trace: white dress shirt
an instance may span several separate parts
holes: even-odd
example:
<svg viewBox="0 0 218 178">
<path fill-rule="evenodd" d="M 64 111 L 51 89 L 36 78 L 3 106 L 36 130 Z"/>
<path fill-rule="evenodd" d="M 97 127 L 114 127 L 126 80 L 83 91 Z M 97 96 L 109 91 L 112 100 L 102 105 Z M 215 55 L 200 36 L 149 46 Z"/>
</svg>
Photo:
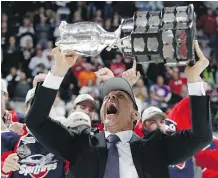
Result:
<svg viewBox="0 0 218 178">
<path fill-rule="evenodd" d="M 137 178 L 139 177 L 133 162 L 132 155 L 129 142 L 132 136 L 133 132 L 132 130 L 127 130 L 129 131 L 124 131 L 116 133 L 116 134 L 120 139 L 121 141 L 117 143 L 118 152 L 119 156 L 120 176 L 120 178 Z M 58 90 L 60 86 L 63 79 L 64 78 L 55 76 L 50 72 L 49 72 L 43 84 L 44 87 Z M 188 87 L 189 95 L 193 95 L 200 96 L 205 95 L 205 91 L 203 86 L 203 82 L 198 82 L 194 83 L 188 83 Z M 105 138 L 107 138 L 111 133 L 107 131 L 105 131 Z"/>
</svg>

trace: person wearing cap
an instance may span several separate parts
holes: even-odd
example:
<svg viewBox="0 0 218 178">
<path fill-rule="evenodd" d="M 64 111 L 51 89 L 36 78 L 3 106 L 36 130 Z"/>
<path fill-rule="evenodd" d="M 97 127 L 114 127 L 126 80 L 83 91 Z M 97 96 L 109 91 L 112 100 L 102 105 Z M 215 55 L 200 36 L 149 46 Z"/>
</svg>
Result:
<svg viewBox="0 0 218 178">
<path fill-rule="evenodd" d="M 73 102 L 73 107 L 72 112 L 76 111 L 80 112 L 79 111 L 86 113 L 91 118 L 93 118 L 93 116 L 96 106 L 94 98 L 91 95 L 87 94 L 81 94 L 77 96 Z"/>
<path fill-rule="evenodd" d="M 150 132 L 156 129 L 159 129 L 165 132 L 165 122 L 166 116 L 164 112 L 160 109 L 156 107 L 152 107 L 154 106 L 150 107 L 144 110 L 142 114 L 142 122 L 145 129 L 144 132 L 148 131 Z"/>
<path fill-rule="evenodd" d="M 8 177 L 19 178 L 39 178 L 37 177 L 51 178 L 55 177 L 59 178 L 63 178 L 65 177 L 69 167 L 69 162 L 65 161 L 64 159 L 59 157 L 53 153 L 51 153 L 40 143 L 38 141 L 29 130 L 27 126 L 24 123 L 23 128 L 24 131 L 22 135 L 19 135 L 14 132 L 9 131 L 1 132 L 1 170 L 2 176 Z M 26 96 L 25 103 L 25 115 L 28 112 L 31 105 L 31 102 L 34 96 L 35 88 L 29 90 Z M 72 125 L 69 126 L 74 128 L 76 124 Z M 87 116 L 86 114 L 85 119 L 88 120 Z M 62 121 L 63 125 L 66 121 Z M 83 118 L 85 116 L 81 115 L 83 116 L 79 118 Z"/>
<path fill-rule="evenodd" d="M 24 115 L 15 111 L 10 111 L 6 110 L 6 103 L 8 99 L 8 94 L 6 81 L 3 79 L 1 79 L 1 117 L 2 119 L 1 124 L 2 122 L 1 129 L 2 131 L 8 129 L 15 132 L 19 134 L 23 134 L 22 129 L 22 124 L 20 123 L 24 123 Z"/>
<path fill-rule="evenodd" d="M 75 99 L 73 103 L 73 107 L 72 112 L 83 112 L 87 114 L 90 118 L 91 119 L 92 131 L 96 133 L 103 130 L 103 124 L 98 120 L 93 120 L 96 110 L 96 103 L 94 99 L 91 95 L 87 94 L 79 94 Z"/>
<path fill-rule="evenodd" d="M 78 134 L 70 132 L 67 128 L 53 121 L 49 116 L 49 112 L 51 108 L 58 90 L 64 77 L 69 69 L 76 63 L 78 56 L 75 51 L 70 51 L 66 54 L 62 54 L 59 47 L 53 50 L 55 60 L 55 64 L 42 84 L 38 86 L 31 108 L 26 118 L 27 126 L 39 141 L 46 145 L 51 151 L 57 153 L 65 159 L 69 160 L 71 166 L 69 171 L 74 178 L 147 178 L 161 178 L 159 177 L 169 178 L 168 166 L 184 161 L 192 156 L 211 142 L 212 138 L 211 123 L 210 125 L 209 97 L 205 95 L 202 82 L 200 75 L 204 69 L 208 66 L 208 61 L 201 52 L 197 42 L 195 42 L 195 49 L 200 60 L 193 66 L 187 66 L 185 71 L 189 84 L 189 91 L 191 103 L 192 117 L 192 130 L 187 130 L 180 133 L 175 133 L 172 135 L 168 135 L 157 129 L 153 132 L 149 134 L 144 139 L 137 136 L 133 131 L 133 123 L 138 117 L 137 107 L 130 84 L 125 79 L 115 77 L 107 80 L 102 87 L 102 96 L 104 99 L 101 109 L 101 118 L 105 126 L 105 131 L 93 135 L 82 132 Z"/>
</svg>

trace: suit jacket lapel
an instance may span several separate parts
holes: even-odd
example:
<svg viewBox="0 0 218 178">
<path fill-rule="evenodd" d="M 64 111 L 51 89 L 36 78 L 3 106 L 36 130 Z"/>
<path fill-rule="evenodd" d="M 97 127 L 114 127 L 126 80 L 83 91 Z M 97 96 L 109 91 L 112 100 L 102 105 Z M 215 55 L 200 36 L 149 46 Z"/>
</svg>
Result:
<svg viewBox="0 0 218 178">
<path fill-rule="evenodd" d="M 96 137 L 98 141 L 97 145 L 96 146 L 98 154 L 98 177 L 101 178 L 104 176 L 104 172 L 106 165 L 107 158 L 108 154 L 107 146 L 104 132 L 100 132 L 100 133 L 96 135 Z"/>
<path fill-rule="evenodd" d="M 134 133 L 133 133 L 132 137 L 130 141 L 130 145 L 133 161 L 137 171 L 139 178 L 144 178 L 141 162 L 141 141 L 142 139 Z"/>
</svg>

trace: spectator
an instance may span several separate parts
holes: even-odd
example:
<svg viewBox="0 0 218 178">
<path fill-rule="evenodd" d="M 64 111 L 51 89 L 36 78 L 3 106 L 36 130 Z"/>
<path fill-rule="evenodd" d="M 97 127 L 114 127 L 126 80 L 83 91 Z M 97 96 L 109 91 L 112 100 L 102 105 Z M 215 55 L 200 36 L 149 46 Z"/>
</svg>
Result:
<svg viewBox="0 0 218 178">
<path fill-rule="evenodd" d="M 86 70 L 80 72 L 79 77 L 78 75 L 78 79 L 79 85 L 80 87 L 87 86 L 89 81 L 91 80 L 93 83 L 94 85 L 96 82 L 96 77 L 93 71 L 92 70 L 94 69 L 94 65 L 93 67 L 90 63 L 87 68 L 86 69 Z"/>
<path fill-rule="evenodd" d="M 60 92 L 58 92 L 55 99 L 54 103 L 50 112 L 50 116 L 55 119 L 55 118 L 64 117 L 66 116 L 65 103 L 60 97 Z"/>
<path fill-rule="evenodd" d="M 155 92 L 153 91 L 149 91 L 149 98 L 146 99 L 145 104 L 145 108 L 149 107 L 150 106 L 154 106 L 159 107 L 160 105 L 160 100 L 159 102 L 156 98 Z"/>
<path fill-rule="evenodd" d="M 49 66 L 48 61 L 46 57 L 42 55 L 42 48 L 39 46 L 41 45 L 39 45 L 36 50 L 36 56 L 35 56 L 31 59 L 28 68 L 29 66 L 29 68 L 32 72 L 32 76 L 35 76 L 36 75 L 38 71 L 37 72 L 38 68 L 36 67 L 42 67 L 37 65 L 41 64 L 45 67 L 43 68 L 47 68 L 47 70 Z"/>
<path fill-rule="evenodd" d="M 86 19 L 88 20 L 92 20 L 94 17 L 96 13 L 96 7 L 94 3 L 95 2 L 89 1 L 87 5 L 87 14 Z"/>
<path fill-rule="evenodd" d="M 216 83 L 215 82 L 216 76 L 216 72 L 218 69 L 216 64 L 216 60 L 213 58 L 210 62 L 209 66 L 203 71 L 203 76 L 204 80 L 208 83 L 208 87 L 212 88 L 211 89 L 215 87 Z"/>
<path fill-rule="evenodd" d="M 42 17 L 46 17 L 45 8 L 44 7 L 40 7 L 36 14 L 35 13 L 34 20 L 34 24 L 36 24 L 40 23 L 40 20 Z"/>
<path fill-rule="evenodd" d="M 19 31 L 17 35 L 18 37 L 19 35 L 20 41 L 20 47 L 23 48 L 26 46 L 26 41 L 29 40 L 30 40 L 31 46 L 32 47 L 34 43 L 35 37 L 35 32 L 33 26 L 33 24 L 32 24 L 30 19 L 28 18 L 24 18 L 23 22 L 23 26 L 20 26 Z"/>
<path fill-rule="evenodd" d="M 79 90 L 79 94 L 88 94 L 93 93 L 94 97 L 93 95 L 93 98 L 98 97 L 99 97 L 99 91 L 96 87 L 93 82 L 93 80 L 88 80 L 87 86 L 85 86 L 81 87 L 80 92 Z"/>
<path fill-rule="evenodd" d="M 213 13 L 212 9 L 208 8 L 207 10 L 207 14 L 202 15 L 198 21 L 197 20 L 197 25 L 200 27 L 202 27 L 204 33 L 208 38 L 210 42 L 210 45 L 213 46 L 214 46 L 214 43 L 216 39 L 217 27 L 216 17 Z"/>
<path fill-rule="evenodd" d="M 97 71 L 98 69 L 104 67 L 104 64 L 101 56 L 99 55 L 98 55 L 94 57 L 91 57 L 91 62 L 94 66 Z"/>
<path fill-rule="evenodd" d="M 172 72 L 172 78 L 169 82 L 169 86 L 172 93 L 177 94 L 179 95 L 181 92 L 181 90 L 182 86 L 186 84 L 187 83 L 187 79 L 185 78 L 180 77 L 180 74 L 178 68 L 174 68 Z"/>
<path fill-rule="evenodd" d="M 53 44 L 50 40 L 47 44 L 47 47 L 44 51 L 43 49 L 42 56 L 44 56 L 45 59 L 47 59 L 47 67 L 46 65 L 47 69 L 51 69 L 51 68 L 54 64 L 54 59 L 52 51 L 53 47 Z"/>
<path fill-rule="evenodd" d="M 76 65 L 72 67 L 72 71 L 77 80 L 78 80 L 78 78 L 81 72 L 85 70 L 86 68 L 86 64 L 89 64 L 87 63 L 85 58 L 80 58 L 82 59 L 77 60 L 77 64 Z"/>
<path fill-rule="evenodd" d="M 10 73 L 7 75 L 6 80 L 8 84 L 8 90 L 9 98 L 14 98 L 15 91 L 17 84 L 20 80 L 20 77 L 17 73 L 17 68 L 13 66 L 12 68 L 11 66 Z"/>
<path fill-rule="evenodd" d="M 136 84 L 137 85 L 133 86 L 133 90 L 134 94 L 135 97 L 143 102 L 147 99 L 148 95 L 148 93 L 147 89 L 144 84 L 144 82 L 142 78 L 140 78 Z"/>
<path fill-rule="evenodd" d="M 23 23 L 23 25 L 19 27 L 18 34 L 18 36 L 20 36 L 25 33 L 30 33 L 34 34 L 34 29 L 29 18 L 24 18 Z"/>
<path fill-rule="evenodd" d="M 8 23 L 8 18 L 7 14 L 3 13 L 1 19 L 1 23 Z"/>
<path fill-rule="evenodd" d="M 75 11 L 77 12 L 74 12 L 73 17 L 73 23 L 80 22 L 82 21 L 82 17 L 80 12 L 79 11 Z"/>
<path fill-rule="evenodd" d="M 94 19 L 94 22 L 98 23 L 100 26 L 103 26 L 104 23 L 102 15 L 102 11 L 101 10 L 97 10 L 96 13 L 96 15 Z"/>
<path fill-rule="evenodd" d="M 42 45 L 42 48 L 45 48 L 47 44 L 47 42 L 49 38 L 50 27 L 46 22 L 46 17 L 44 16 L 43 15 L 40 19 L 40 23 L 36 25 L 36 35 L 38 42 L 38 43 Z"/>
<path fill-rule="evenodd" d="M 33 56 L 35 52 L 35 50 L 31 42 L 32 41 L 28 39 L 27 41 L 26 39 L 26 44 L 24 48 L 22 48 L 23 59 L 22 62 L 22 70 L 29 76 L 31 75 L 28 68 L 30 61 Z"/>
<path fill-rule="evenodd" d="M 208 41 L 205 39 L 203 40 L 201 40 L 201 48 L 204 55 L 207 59 L 210 59 L 211 57 L 211 49 L 208 45 Z"/>
<path fill-rule="evenodd" d="M 115 77 L 120 76 L 121 76 L 124 71 L 126 70 L 126 66 L 122 63 L 122 58 L 120 54 L 118 54 L 114 57 L 116 58 L 112 60 L 112 64 L 110 65 L 110 69 L 114 74 Z"/>
<path fill-rule="evenodd" d="M 77 3 L 78 7 L 77 5 L 77 10 L 81 15 L 82 18 L 85 22 L 87 14 L 87 9 L 86 2 L 84 1 L 78 1 Z"/>
<path fill-rule="evenodd" d="M 20 113 L 24 114 L 25 102 L 24 103 L 26 96 L 27 92 L 31 89 L 30 84 L 27 80 L 26 74 L 22 71 L 21 71 L 19 75 L 20 75 L 20 80 L 17 84 L 15 90 L 14 96 L 15 104 L 15 108 L 16 108 L 15 110 Z"/>
<path fill-rule="evenodd" d="M 110 5 L 114 2 L 110 1 L 106 1 L 104 7 L 104 12 L 103 10 L 104 14 L 104 17 L 105 19 L 110 18 L 112 18 L 113 10 L 112 5 Z"/>
<path fill-rule="evenodd" d="M 119 17 L 118 13 L 115 12 L 113 18 L 112 27 L 113 31 L 117 30 L 118 26 L 119 28 L 120 22 L 120 15 Z"/>
<path fill-rule="evenodd" d="M 171 94 L 169 86 L 164 84 L 164 78 L 162 76 L 158 76 L 157 79 L 157 80 L 156 84 L 152 85 L 150 89 L 152 91 L 156 94 L 155 95 L 156 100 L 157 100 L 161 103 L 161 107 L 165 108 L 167 107 L 167 103 L 171 98 L 172 94 Z"/>
<path fill-rule="evenodd" d="M 67 4 L 70 2 L 64 1 L 58 1 L 55 3 L 59 6 L 61 6 L 57 9 L 57 13 L 59 14 L 61 20 L 68 20 L 68 16 L 70 15 L 70 10 L 67 6 Z"/>
<path fill-rule="evenodd" d="M 5 48 L 9 37 L 8 26 L 7 22 L 2 22 L 1 25 L 1 43 L 3 50 Z"/>
<path fill-rule="evenodd" d="M 16 40 L 14 36 L 11 36 L 9 39 L 9 43 L 7 47 L 6 48 L 4 55 L 4 59 L 6 60 L 3 60 L 3 64 L 1 64 L 5 67 L 1 69 L 3 69 L 3 70 L 4 75 L 7 70 L 8 72 L 11 66 L 16 66 L 18 69 L 19 65 L 19 64 L 21 60 L 21 55 L 19 46 L 16 44 Z"/>
<path fill-rule="evenodd" d="M 105 22 L 104 27 L 105 25 L 104 29 L 109 32 L 113 32 L 112 31 L 111 19 L 106 19 Z"/>
<path fill-rule="evenodd" d="M 186 85 L 182 85 L 180 92 L 180 96 L 182 96 L 182 98 L 188 97 L 188 89 Z"/>
<path fill-rule="evenodd" d="M 51 28 L 54 29 L 60 25 L 61 20 L 60 19 L 60 15 L 58 13 L 52 12 L 52 18 L 50 20 Z"/>
</svg>

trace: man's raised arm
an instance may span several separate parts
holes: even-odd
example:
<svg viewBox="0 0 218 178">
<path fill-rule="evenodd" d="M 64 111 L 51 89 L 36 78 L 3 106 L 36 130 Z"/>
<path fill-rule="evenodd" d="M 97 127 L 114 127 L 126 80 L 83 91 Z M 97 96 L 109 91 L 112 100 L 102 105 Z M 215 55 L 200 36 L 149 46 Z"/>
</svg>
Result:
<svg viewBox="0 0 218 178">
<path fill-rule="evenodd" d="M 55 99 L 58 90 L 65 75 L 70 67 L 74 65 L 78 57 L 78 55 L 74 52 L 70 52 L 66 55 L 61 54 L 60 49 L 56 47 L 53 51 L 55 59 L 55 65 L 52 67 L 51 72 L 49 72 L 45 79 L 45 81 L 37 86 L 34 98 L 32 102 L 32 105 L 26 117 L 26 121 L 27 125 L 30 130 L 34 135 L 38 141 L 42 143 L 47 149 L 57 155 L 61 156 L 65 159 L 70 161 L 73 160 L 75 161 L 76 157 L 81 150 L 81 148 L 85 148 L 88 144 L 88 136 L 80 136 L 83 141 L 78 143 L 76 141 L 78 136 L 76 133 L 70 132 L 60 123 L 50 118 L 49 114 Z"/>
<path fill-rule="evenodd" d="M 200 76 L 204 69 L 208 66 L 209 62 L 203 55 L 196 40 L 195 40 L 195 49 L 199 59 L 194 66 L 186 66 L 185 72 L 187 76 L 188 82 L 188 88 L 189 92 L 191 113 L 192 125 L 192 129 L 179 132 L 168 135 L 163 135 L 163 150 L 166 156 L 166 160 L 168 164 L 173 165 L 177 164 L 186 160 L 192 157 L 198 152 L 209 144 L 212 140 L 212 134 L 210 113 L 209 96 L 205 96 L 205 90 L 206 88 Z"/>
</svg>

